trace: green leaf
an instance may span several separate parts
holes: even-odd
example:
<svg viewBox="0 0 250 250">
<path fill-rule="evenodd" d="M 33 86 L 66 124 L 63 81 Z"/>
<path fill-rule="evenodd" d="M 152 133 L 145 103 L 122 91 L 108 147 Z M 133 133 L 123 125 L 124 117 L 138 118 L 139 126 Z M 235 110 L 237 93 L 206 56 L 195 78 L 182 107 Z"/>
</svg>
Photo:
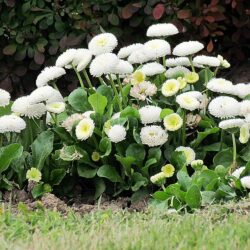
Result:
<svg viewBox="0 0 250 250">
<path fill-rule="evenodd" d="M 121 117 L 127 117 L 131 116 L 136 118 L 138 119 L 140 118 L 139 111 L 136 109 L 130 106 L 128 106 L 123 110 L 121 111 L 120 116 Z"/>
<path fill-rule="evenodd" d="M 228 167 L 232 164 L 233 160 L 233 150 L 230 148 L 226 148 L 228 149 L 219 152 L 214 156 L 213 161 L 213 162 L 215 166 L 219 165 L 223 165 L 224 167 Z"/>
<path fill-rule="evenodd" d="M 141 187 L 146 186 L 148 183 L 148 179 L 144 177 L 143 177 L 141 173 L 136 172 L 134 173 L 133 174 L 131 178 L 132 182 L 132 186 L 131 188 L 133 192 L 134 192 L 138 191 Z"/>
<path fill-rule="evenodd" d="M 148 176 L 148 170 L 150 166 L 156 163 L 157 163 L 157 159 L 153 158 L 149 159 L 148 159 L 145 164 L 145 165 L 141 170 L 141 171 L 144 175 Z"/>
<path fill-rule="evenodd" d="M 170 162 L 177 170 L 181 169 L 186 166 L 186 158 L 184 152 L 180 151 L 173 151 L 171 155 Z"/>
<path fill-rule="evenodd" d="M 72 161 L 76 160 L 76 158 L 75 153 L 79 152 L 77 151 L 75 145 L 71 145 L 69 146 L 64 146 L 60 151 L 60 158 L 65 161 Z"/>
<path fill-rule="evenodd" d="M 193 148 L 197 148 L 204 139 L 209 136 L 209 135 L 218 133 L 220 130 L 219 128 L 215 127 L 216 128 L 207 129 L 203 132 L 198 132 L 198 134 L 197 138 L 193 141 L 191 142 L 190 146 Z"/>
<path fill-rule="evenodd" d="M 78 165 L 77 168 L 78 175 L 85 178 L 92 178 L 96 176 L 97 171 L 98 170 L 85 165 Z"/>
<path fill-rule="evenodd" d="M 107 98 L 104 96 L 98 93 L 94 93 L 96 94 L 93 94 L 88 97 L 88 101 L 91 105 L 95 112 L 101 114 L 101 116 L 104 112 L 105 108 L 107 105 Z"/>
<path fill-rule="evenodd" d="M 6 170 L 10 165 L 13 160 L 18 158 L 21 157 L 21 156 L 23 152 L 23 148 L 20 144 L 14 143 L 16 144 L 11 144 L 7 146 L 3 147 L 0 148 L 0 174 Z"/>
<path fill-rule="evenodd" d="M 154 158 L 158 161 L 160 161 L 160 160 L 162 156 L 162 152 L 160 148 L 154 147 L 155 148 L 150 148 L 148 152 L 148 156 L 147 158 L 149 159 Z"/>
<path fill-rule="evenodd" d="M 0 117 L 4 115 L 8 115 L 12 113 L 11 110 L 12 103 L 10 103 L 10 104 L 4 107 L 0 107 Z"/>
<path fill-rule="evenodd" d="M 130 156 L 124 157 L 117 155 L 115 155 L 115 156 L 117 160 L 118 161 L 119 161 L 124 168 L 127 175 L 130 176 L 131 174 L 131 165 L 135 163 L 136 162 L 135 158 Z"/>
<path fill-rule="evenodd" d="M 90 106 L 88 102 L 87 96 L 87 92 L 81 88 L 78 88 L 72 92 L 71 93 L 68 97 L 68 101 L 71 106 L 72 106 L 74 110 L 82 112 L 84 112 L 88 110 L 90 110 Z"/>
<path fill-rule="evenodd" d="M 184 191 L 187 191 L 192 184 L 192 180 L 190 176 L 189 176 L 187 172 L 180 170 L 179 172 L 178 170 L 177 176 L 178 182 Z"/>
<path fill-rule="evenodd" d="M 138 161 L 143 161 L 145 159 L 146 153 L 144 148 L 143 145 L 138 144 L 134 143 L 132 144 L 130 144 L 126 151 L 126 156 L 130 156 L 135 158 L 137 162 Z"/>
<path fill-rule="evenodd" d="M 99 148 L 102 153 L 105 153 L 100 157 L 104 157 L 110 155 L 110 154 L 112 150 L 112 144 L 110 140 L 106 137 L 103 137 L 100 142 L 99 144 Z"/>
<path fill-rule="evenodd" d="M 48 193 L 52 191 L 51 186 L 47 184 L 45 184 L 39 183 L 41 184 L 37 184 L 33 189 L 31 192 L 34 199 L 35 199 L 41 196 L 46 193 Z"/>
<path fill-rule="evenodd" d="M 243 160 L 248 162 L 249 160 L 250 162 L 250 144 L 247 145 L 247 146 L 243 148 L 240 152 L 241 157 Z"/>
<path fill-rule="evenodd" d="M 108 103 L 111 103 L 113 99 L 113 92 L 111 87 L 110 86 L 102 85 L 98 87 L 96 91 L 97 93 L 101 94 L 101 95 L 106 97 L 108 101 Z"/>
<path fill-rule="evenodd" d="M 46 160 L 53 150 L 53 147 L 54 135 L 52 131 L 45 131 L 38 135 L 38 136 L 34 142 L 31 145 L 32 154 L 33 162 L 34 167 L 39 169 L 41 171 L 44 166 L 44 164 Z"/>
<path fill-rule="evenodd" d="M 59 169 L 54 169 L 51 171 L 50 178 L 50 184 L 53 185 L 59 185 L 63 179 L 65 177 L 66 173 L 65 169 L 61 169 L 63 168 Z"/>
<path fill-rule="evenodd" d="M 94 180 L 95 186 L 95 192 L 94 199 L 96 199 L 100 197 L 104 192 L 106 188 L 106 186 L 104 180 L 100 178 Z"/>
<path fill-rule="evenodd" d="M 192 185 L 188 190 L 185 197 L 185 200 L 187 204 L 190 208 L 199 208 L 201 206 L 201 202 L 202 198 L 201 197 L 201 193 L 197 185 Z"/>
<path fill-rule="evenodd" d="M 7 45 L 7 46 L 3 48 L 3 54 L 6 55 L 12 55 L 16 52 L 17 46 L 16 44 L 9 44 L 11 45 Z"/>
<path fill-rule="evenodd" d="M 208 170 L 203 170 L 198 178 L 198 182 L 201 183 L 204 188 L 208 188 L 206 187 L 213 182 L 218 180 L 219 176 L 217 175 L 215 171 L 207 169 Z"/>
<path fill-rule="evenodd" d="M 203 191 L 201 192 L 202 202 L 202 206 L 209 205 L 210 205 L 215 201 L 216 197 L 216 193 L 213 191 Z"/>
<path fill-rule="evenodd" d="M 167 193 L 163 191 L 157 191 L 152 195 L 154 199 L 158 200 L 163 201 L 171 197 L 172 196 Z"/>
<path fill-rule="evenodd" d="M 122 178 L 120 176 L 115 168 L 115 167 L 106 164 L 106 165 L 101 166 L 98 170 L 97 173 L 98 176 L 101 177 L 109 179 L 112 182 L 123 182 Z"/>
<path fill-rule="evenodd" d="M 163 108 L 160 114 L 160 118 L 163 119 L 164 119 L 164 117 L 173 113 L 175 112 L 171 109 L 165 108 L 164 110 Z"/>
</svg>

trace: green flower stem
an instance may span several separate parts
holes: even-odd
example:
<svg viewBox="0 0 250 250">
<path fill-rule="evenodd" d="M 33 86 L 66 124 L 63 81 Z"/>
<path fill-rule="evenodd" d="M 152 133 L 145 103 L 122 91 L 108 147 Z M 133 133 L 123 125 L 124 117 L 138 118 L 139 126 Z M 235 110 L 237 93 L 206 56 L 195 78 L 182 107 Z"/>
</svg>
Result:
<svg viewBox="0 0 250 250">
<path fill-rule="evenodd" d="M 236 161 L 237 155 L 237 151 L 236 144 L 235 133 L 232 133 L 233 150 L 233 161 L 231 171 L 234 171 L 237 167 L 237 159 Z"/>
<path fill-rule="evenodd" d="M 71 65 L 75 72 L 79 81 L 81 87 L 84 89 L 84 86 L 83 81 L 80 74 L 77 70 L 75 66 L 72 64 Z"/>
<path fill-rule="evenodd" d="M 91 82 L 87 72 L 85 68 L 83 71 L 83 73 L 85 78 L 90 88 L 93 89 L 93 86 Z"/>
<path fill-rule="evenodd" d="M 126 108 L 126 104 L 127 105 L 124 97 L 123 96 L 123 91 L 122 84 L 120 80 L 118 73 L 116 76 L 119 89 L 122 99 L 122 102 Z"/>
<path fill-rule="evenodd" d="M 34 138 L 33 137 L 33 132 L 32 128 L 31 119 L 28 118 L 27 120 L 28 126 L 28 128 L 30 140 L 32 143 Z"/>
<path fill-rule="evenodd" d="M 186 112 L 183 108 L 183 119 L 182 134 L 182 146 L 185 146 L 186 140 Z"/>
<path fill-rule="evenodd" d="M 192 56 L 187 57 L 189 58 L 190 64 L 193 72 L 196 72 L 193 64 L 192 57 Z"/>
<path fill-rule="evenodd" d="M 163 183 L 161 186 L 164 192 L 166 189 L 164 185 Z"/>
<path fill-rule="evenodd" d="M 106 85 L 103 79 L 101 78 L 103 77 L 98 77 L 99 81 L 101 85 Z"/>
<path fill-rule="evenodd" d="M 166 69 L 166 57 L 164 55 L 162 59 L 163 61 L 163 65 Z"/>
<path fill-rule="evenodd" d="M 224 130 L 221 130 L 220 141 L 220 152 L 222 150 L 223 146 L 224 132 Z"/>
<path fill-rule="evenodd" d="M 59 126 L 57 116 L 56 114 L 50 113 L 51 116 L 54 122 L 57 127 Z"/>
<path fill-rule="evenodd" d="M 35 124 L 40 130 L 42 133 L 42 129 L 39 125 L 35 120 L 34 118 L 33 121 Z"/>
<path fill-rule="evenodd" d="M 214 72 L 214 76 L 215 78 L 219 70 L 220 66 L 216 67 L 216 68 Z"/>
<path fill-rule="evenodd" d="M 109 79 L 115 95 L 116 97 L 120 112 L 121 110 L 122 112 L 122 105 L 120 100 L 119 95 L 113 80 L 111 75 L 109 73 Z"/>
<path fill-rule="evenodd" d="M 2 147 L 3 141 L 3 134 L 0 134 L 0 147 Z"/>
<path fill-rule="evenodd" d="M 59 91 L 59 90 L 54 80 L 53 82 L 52 80 L 51 84 L 55 89 Z"/>
</svg>

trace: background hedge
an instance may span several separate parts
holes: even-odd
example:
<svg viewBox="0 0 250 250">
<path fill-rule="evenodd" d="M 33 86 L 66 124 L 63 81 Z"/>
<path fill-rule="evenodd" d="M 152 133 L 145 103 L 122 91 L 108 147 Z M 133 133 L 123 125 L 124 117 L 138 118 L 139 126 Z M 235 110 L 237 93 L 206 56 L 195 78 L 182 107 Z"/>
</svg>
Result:
<svg viewBox="0 0 250 250">
<path fill-rule="evenodd" d="M 240 62 L 249 58 L 250 34 L 250 15 L 249 0 L 172 0 L 140 0 L 134 1 L 116 0 L 23 0 L 0 0 L 0 42 L 1 46 L 0 55 L 0 87 L 11 91 L 13 95 L 19 95 L 34 89 L 36 76 L 45 65 L 52 65 L 58 54 L 70 47 L 86 47 L 86 43 L 94 35 L 104 30 L 116 34 L 122 42 L 121 46 L 125 45 L 131 41 L 138 41 L 142 40 L 147 27 L 153 23 L 162 22 L 173 22 L 184 34 L 186 39 L 197 39 L 202 40 L 206 47 L 208 53 L 215 51 L 221 53 L 233 63 Z M 71 90 L 76 86 L 76 78 L 70 76 L 61 83 L 65 89 Z M 175 35 L 173 43 L 178 43 L 179 37 Z"/>
</svg>

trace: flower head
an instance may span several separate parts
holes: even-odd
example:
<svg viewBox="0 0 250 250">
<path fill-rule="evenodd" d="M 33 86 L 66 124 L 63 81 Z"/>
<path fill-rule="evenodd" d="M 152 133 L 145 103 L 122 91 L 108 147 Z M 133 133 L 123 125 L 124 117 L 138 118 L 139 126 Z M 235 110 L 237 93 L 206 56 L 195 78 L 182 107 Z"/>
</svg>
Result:
<svg viewBox="0 0 250 250">
<path fill-rule="evenodd" d="M 167 164 L 161 168 L 161 171 L 164 173 L 165 177 L 169 178 L 173 176 L 175 171 L 175 169 L 173 165 L 171 164 Z"/>
<path fill-rule="evenodd" d="M 55 66 L 50 66 L 52 67 L 47 67 L 43 69 L 43 70 L 38 76 L 36 80 L 36 85 L 37 87 L 41 87 L 47 85 L 52 81 L 57 79 L 63 75 L 67 73 L 66 72 L 63 68 Z"/>
<path fill-rule="evenodd" d="M 201 55 L 194 57 L 193 62 L 196 64 L 198 64 L 211 67 L 216 67 L 220 66 L 220 60 L 216 57 Z"/>
<path fill-rule="evenodd" d="M 6 91 L 2 89 L 0 89 L 0 107 L 4 107 L 8 105 L 9 105 L 10 100 L 10 96 L 9 92 Z"/>
<path fill-rule="evenodd" d="M 139 109 L 140 118 L 142 123 L 144 124 L 148 124 L 158 122 L 160 121 L 160 114 L 162 109 L 160 107 L 149 105 L 148 105 Z"/>
<path fill-rule="evenodd" d="M 170 68 L 166 71 L 165 76 L 168 78 L 176 78 L 182 76 L 186 75 L 185 74 L 190 72 L 191 71 L 187 68 L 182 66 L 175 66 L 177 67 Z"/>
<path fill-rule="evenodd" d="M 92 136 L 94 129 L 95 125 L 93 120 L 89 118 L 83 118 L 78 124 L 76 127 L 75 131 L 77 139 L 81 140 L 85 140 Z"/>
<path fill-rule="evenodd" d="M 246 123 L 244 124 L 240 127 L 240 135 L 239 139 L 240 143 L 244 144 L 248 142 L 250 137 L 249 124 Z"/>
<path fill-rule="evenodd" d="M 119 54 L 117 54 L 119 58 L 123 59 L 124 58 L 128 58 L 126 57 L 130 56 L 131 53 L 140 49 L 143 47 L 143 44 L 139 43 L 137 43 L 121 48 L 118 53 Z"/>
<path fill-rule="evenodd" d="M 118 63 L 114 69 L 112 71 L 113 74 L 129 74 L 133 72 L 133 66 L 128 62 L 124 60 L 119 59 Z"/>
<path fill-rule="evenodd" d="M 200 108 L 200 103 L 197 99 L 197 98 L 191 95 L 187 92 L 182 94 L 181 94 L 176 97 L 176 101 L 180 106 L 182 108 L 188 110 L 193 111 Z"/>
<path fill-rule="evenodd" d="M 220 63 L 220 65 L 224 68 L 229 68 L 231 66 L 229 62 L 220 55 L 218 55 L 217 58 L 219 59 Z"/>
<path fill-rule="evenodd" d="M 26 128 L 26 124 L 24 120 L 18 116 L 11 114 L 13 115 L 5 115 L 0 117 L 0 133 L 12 132 L 19 133 Z"/>
<path fill-rule="evenodd" d="M 185 74 L 184 77 L 184 78 L 187 83 L 192 84 L 196 83 L 199 79 L 199 75 L 195 72 L 189 72 Z"/>
<path fill-rule="evenodd" d="M 244 101 L 240 102 L 240 115 L 244 116 L 248 116 L 246 115 L 250 114 L 250 100 L 242 100 Z"/>
<path fill-rule="evenodd" d="M 152 60 L 152 59 L 145 49 L 144 46 L 139 49 L 134 51 L 130 54 L 128 58 L 128 62 L 130 62 L 132 64 L 141 64 L 149 61 Z"/>
<path fill-rule="evenodd" d="M 185 79 L 186 78 L 180 77 L 178 77 L 177 80 L 180 84 L 180 89 L 184 89 L 186 87 L 187 83 Z"/>
<path fill-rule="evenodd" d="M 33 167 L 27 171 L 26 176 L 26 177 L 28 180 L 29 181 L 39 182 L 41 180 L 42 176 L 42 175 L 39 169 Z"/>
<path fill-rule="evenodd" d="M 191 162 L 195 160 L 195 153 L 193 149 L 189 147 L 186 147 L 181 146 L 177 147 L 175 151 L 182 152 L 183 152 L 186 158 L 186 164 L 190 164 Z"/>
<path fill-rule="evenodd" d="M 204 164 L 203 160 L 193 160 L 191 163 L 191 167 L 196 170 L 197 170 L 201 169 Z"/>
<path fill-rule="evenodd" d="M 176 26 L 170 23 L 163 23 L 159 24 L 154 24 L 150 26 L 149 27 L 146 34 L 149 37 L 162 37 L 174 35 L 179 33 L 179 32 Z"/>
<path fill-rule="evenodd" d="M 72 62 L 72 63 L 76 68 L 78 72 L 79 72 L 85 69 L 90 62 L 92 58 L 92 53 L 87 49 L 80 48 L 82 49 L 77 49 L 76 52 L 75 56 Z"/>
<path fill-rule="evenodd" d="M 165 130 L 171 131 L 175 131 L 181 128 L 183 124 L 183 120 L 182 119 L 177 113 L 175 113 L 165 116 L 163 121 L 164 123 L 164 127 L 167 129 Z"/>
<path fill-rule="evenodd" d="M 126 136 L 126 129 L 121 125 L 116 125 L 112 126 L 108 131 L 108 134 L 107 134 L 111 142 L 117 143 L 122 141 L 125 140 Z"/>
<path fill-rule="evenodd" d="M 73 127 L 81 120 L 86 117 L 82 114 L 75 113 L 75 114 L 70 115 L 72 116 L 67 117 L 67 119 L 62 122 L 62 127 L 63 127 L 69 132 L 71 132 Z"/>
<path fill-rule="evenodd" d="M 235 170 L 232 174 L 232 176 L 237 177 L 235 178 L 239 179 L 241 174 L 245 169 L 244 165 L 243 167 L 241 167 Z"/>
<path fill-rule="evenodd" d="M 90 74 L 95 77 L 99 77 L 103 75 L 104 74 L 108 74 L 112 73 L 115 68 L 119 62 L 119 60 L 117 56 L 115 54 L 111 53 L 106 53 L 99 55 L 94 59 L 93 60 L 90 65 Z"/>
<path fill-rule="evenodd" d="M 131 79 L 132 84 L 137 84 L 141 83 L 145 81 L 146 76 L 142 70 L 136 70 L 132 75 L 132 81 Z"/>
<path fill-rule="evenodd" d="M 151 40 L 145 43 L 144 46 L 145 53 L 152 59 L 157 59 L 157 58 L 165 56 L 170 54 L 171 53 L 170 44 L 164 40 L 160 39 L 153 39 L 155 40 Z"/>
<path fill-rule="evenodd" d="M 250 189 L 250 176 L 247 176 L 243 177 L 240 179 L 241 183 L 241 185 L 245 188 Z"/>
<path fill-rule="evenodd" d="M 158 173 L 150 177 L 150 181 L 155 184 L 159 183 L 165 180 L 166 176 L 165 175 L 163 172 L 159 172 L 161 173 Z"/>
<path fill-rule="evenodd" d="M 188 57 L 177 57 L 175 58 L 170 58 L 166 60 L 166 66 L 169 67 L 184 66 L 190 66 L 190 62 Z"/>
<path fill-rule="evenodd" d="M 53 102 L 46 105 L 47 112 L 48 110 L 49 112 L 58 114 L 64 112 L 65 108 L 65 103 L 63 102 Z"/>
<path fill-rule="evenodd" d="M 233 85 L 231 81 L 226 80 L 222 78 L 212 78 L 207 84 L 207 88 L 210 90 L 214 92 L 221 93 L 229 94 L 233 93 Z"/>
<path fill-rule="evenodd" d="M 234 128 L 239 128 L 244 125 L 245 122 L 244 119 L 227 119 L 229 120 L 224 120 L 219 123 L 219 127 L 224 130 Z"/>
<path fill-rule="evenodd" d="M 164 67 L 160 64 L 156 62 L 151 62 L 153 63 L 148 63 L 142 66 L 142 68 L 140 70 L 147 76 L 151 76 L 160 74 L 166 71 Z"/>
<path fill-rule="evenodd" d="M 162 127 L 154 125 L 150 125 L 152 126 L 147 126 L 142 128 L 140 133 L 140 137 L 142 142 L 142 144 L 148 145 L 149 147 L 153 147 L 162 145 L 166 142 L 168 138 L 168 134 L 167 133 Z"/>
<path fill-rule="evenodd" d="M 161 91 L 164 96 L 169 97 L 174 95 L 178 92 L 180 88 L 180 84 L 178 80 L 172 79 L 165 81 L 162 86 Z"/>
<path fill-rule="evenodd" d="M 186 41 L 188 42 L 183 42 L 177 45 L 173 50 L 173 55 L 180 56 L 185 56 L 192 55 L 198 52 L 204 48 L 204 45 L 201 43 L 197 41 Z"/>
<path fill-rule="evenodd" d="M 239 102 L 235 99 L 231 97 L 225 96 L 219 96 L 212 100 L 209 104 L 208 109 L 210 113 L 211 114 L 216 117 L 219 118 L 231 118 L 239 115 L 240 111 L 240 106 Z"/>
<path fill-rule="evenodd" d="M 55 64 L 57 67 L 61 67 L 61 68 L 65 67 L 67 68 L 73 61 L 76 54 L 77 49 L 68 49 L 60 55 L 57 59 Z"/>
<path fill-rule="evenodd" d="M 88 47 L 92 54 L 94 55 L 98 55 L 112 52 L 113 50 L 118 44 L 117 38 L 112 34 L 110 33 L 103 33 L 91 38 L 93 39 L 89 42 Z"/>
<path fill-rule="evenodd" d="M 149 82 L 149 81 L 146 81 L 142 82 L 133 86 L 130 90 L 130 95 L 135 98 L 141 100 L 145 100 L 148 96 L 152 96 L 156 94 L 157 93 L 157 89 L 156 85 Z"/>
</svg>

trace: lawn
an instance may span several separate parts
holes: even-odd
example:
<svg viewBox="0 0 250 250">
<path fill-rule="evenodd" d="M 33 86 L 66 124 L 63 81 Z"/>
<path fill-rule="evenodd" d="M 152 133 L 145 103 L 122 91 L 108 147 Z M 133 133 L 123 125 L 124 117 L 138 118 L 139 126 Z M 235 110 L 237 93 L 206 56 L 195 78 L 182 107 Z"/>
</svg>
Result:
<svg viewBox="0 0 250 250">
<path fill-rule="evenodd" d="M 26 211 L 25 207 L 21 206 L 18 213 L 2 212 L 0 216 L 0 249 L 30 249 L 34 250 L 53 249 L 69 250 L 80 249 L 186 249 L 250 249 L 250 219 L 247 210 L 242 210 L 238 207 L 233 207 L 234 211 L 224 206 L 214 206 L 204 210 L 198 210 L 192 214 L 189 213 L 181 214 L 166 212 L 166 210 L 150 209 L 143 213 L 131 213 L 124 211 L 98 211 L 81 216 L 74 213 L 70 213 L 66 216 L 53 211 L 46 211 L 42 209 L 34 212 L 30 212 Z"/>
</svg>

